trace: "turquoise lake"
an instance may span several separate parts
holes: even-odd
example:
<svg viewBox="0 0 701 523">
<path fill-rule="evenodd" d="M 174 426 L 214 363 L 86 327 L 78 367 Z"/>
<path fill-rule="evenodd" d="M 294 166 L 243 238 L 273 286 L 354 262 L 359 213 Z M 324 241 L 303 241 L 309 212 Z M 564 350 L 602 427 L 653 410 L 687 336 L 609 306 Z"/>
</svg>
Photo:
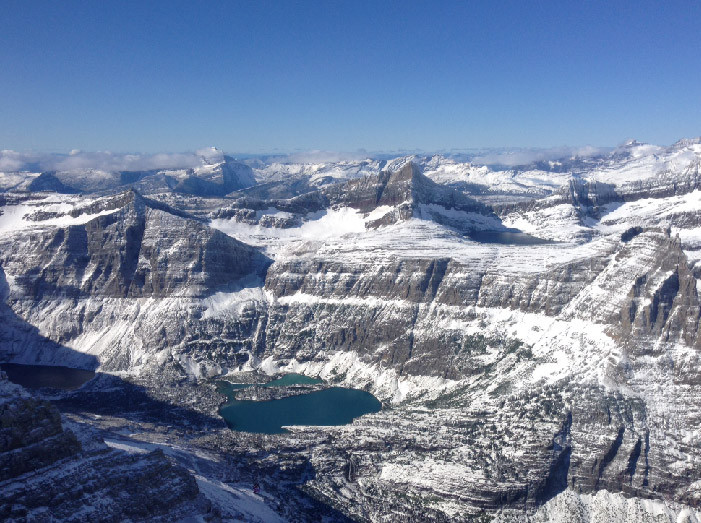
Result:
<svg viewBox="0 0 701 523">
<path fill-rule="evenodd" d="M 218 382 L 219 391 L 227 395 L 229 402 L 219 409 L 220 414 L 232 430 L 270 434 L 288 432 L 282 426 L 301 425 L 326 426 L 331 425 L 344 425 L 350 423 L 353 419 L 365 414 L 377 412 L 381 409 L 381 403 L 371 393 L 354 389 L 335 387 L 274 400 L 262 401 L 240 400 L 234 399 L 235 391 L 251 385 L 232 384 L 225 382 Z M 317 383 L 321 381 L 299 375 L 288 375 L 265 385 L 269 386 L 280 386 Z"/>
</svg>

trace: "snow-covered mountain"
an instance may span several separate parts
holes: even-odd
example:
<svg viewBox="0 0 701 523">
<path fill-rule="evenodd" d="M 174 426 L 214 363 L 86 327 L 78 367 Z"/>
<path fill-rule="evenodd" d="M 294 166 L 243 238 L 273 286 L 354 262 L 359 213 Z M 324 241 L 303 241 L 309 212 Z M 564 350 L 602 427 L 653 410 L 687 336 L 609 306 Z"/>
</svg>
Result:
<svg viewBox="0 0 701 523">
<path fill-rule="evenodd" d="M 79 192 L 68 194 L 47 175 L 41 192 L 27 190 L 40 176 L 17 173 L 2 175 L 7 190 L 0 195 L 0 293 L 5 328 L 0 335 L 0 356 L 11 361 L 92 367 L 131 379 L 181 403 L 184 392 L 207 390 L 208 377 L 241 376 L 246 372 L 296 372 L 372 392 L 386 408 L 341 427 L 293 427 L 290 434 L 267 439 L 254 451 L 226 445 L 255 463 L 306 464 L 298 478 L 305 494 L 339 512 L 328 518 L 457 521 L 491 517 L 506 521 L 594 521 L 604 516 L 611 521 L 698 521 L 701 501 L 700 417 L 701 277 L 701 140 L 684 140 L 665 148 L 632 142 L 608 152 L 507 167 L 442 156 L 317 163 L 255 163 L 245 167 L 213 152 L 193 171 L 158 171 L 95 194 L 92 185 L 54 173 L 58 182 Z M 229 192 L 228 178 L 242 185 Z"/>
<path fill-rule="evenodd" d="M 251 168 L 212 147 L 199 150 L 195 155 L 175 159 L 165 158 L 160 163 L 184 164 L 184 168 L 147 168 L 159 163 L 158 159 L 152 159 L 148 162 L 129 157 L 116 159 L 111 156 L 93 158 L 89 157 L 77 162 L 55 162 L 58 168 L 41 172 L 22 171 L 8 172 L 0 172 L 0 191 L 53 191 L 61 193 L 106 193 L 120 191 L 133 187 L 145 193 L 166 191 L 199 196 L 223 196 L 233 191 L 248 187 L 256 183 Z M 132 167 L 146 167 L 136 170 Z"/>
<path fill-rule="evenodd" d="M 701 146 L 698 139 L 684 139 L 668 147 L 664 147 L 630 141 L 619 147 L 609 150 L 587 149 L 583 150 L 517 153 L 502 152 L 491 154 L 432 155 L 428 156 L 416 155 L 401 156 L 393 159 L 350 159 L 322 162 L 315 158 L 301 158 L 297 156 L 247 160 L 259 185 L 278 187 L 282 184 L 306 182 L 305 190 L 378 173 L 383 170 L 394 172 L 410 161 L 418 166 L 427 177 L 441 184 L 455 186 L 484 200 L 498 202 L 507 199 L 525 199 L 546 196 L 567 185 L 573 176 L 618 185 L 637 182 L 669 173 L 680 173 L 698 161 Z"/>
</svg>

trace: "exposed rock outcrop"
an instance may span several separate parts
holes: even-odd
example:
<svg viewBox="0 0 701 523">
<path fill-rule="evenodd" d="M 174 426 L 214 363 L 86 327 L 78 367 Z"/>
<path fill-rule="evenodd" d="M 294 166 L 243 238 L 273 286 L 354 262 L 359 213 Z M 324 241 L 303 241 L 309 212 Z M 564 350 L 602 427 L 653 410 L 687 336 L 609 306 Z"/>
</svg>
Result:
<svg viewBox="0 0 701 523">
<path fill-rule="evenodd" d="M 85 440 L 82 445 L 73 432 L 63 429 L 60 414 L 52 405 L 45 401 L 35 399 L 18 386 L 9 383 L 0 370 L 0 518 L 6 521 L 49 520 L 72 520 L 80 514 L 81 519 L 107 521 L 168 521 L 175 517 L 196 516 L 207 518 L 215 516 L 206 500 L 201 497 L 194 478 L 184 469 L 176 465 L 159 450 L 144 454 L 131 454 L 109 448 L 103 442 Z"/>
<path fill-rule="evenodd" d="M 81 214 L 98 214 L 84 223 L 34 232 L 27 242 L 12 240 L 3 245 L 0 264 L 13 270 L 20 296 L 37 300 L 61 296 L 75 298 L 91 296 L 112 297 L 163 297 L 183 295 L 205 296 L 248 275 L 264 272 L 268 263 L 265 257 L 254 249 L 182 213 L 143 197 L 135 191 L 129 191 L 96 206 L 81 209 Z"/>
</svg>

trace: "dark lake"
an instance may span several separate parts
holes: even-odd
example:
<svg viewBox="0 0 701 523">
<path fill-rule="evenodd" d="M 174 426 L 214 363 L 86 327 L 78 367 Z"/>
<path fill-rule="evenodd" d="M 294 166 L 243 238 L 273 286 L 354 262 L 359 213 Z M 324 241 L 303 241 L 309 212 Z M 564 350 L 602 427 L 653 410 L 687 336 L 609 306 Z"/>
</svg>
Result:
<svg viewBox="0 0 701 523">
<path fill-rule="evenodd" d="M 370 393 L 354 389 L 334 387 L 279 399 L 264 401 L 238 400 L 234 399 L 234 392 L 243 387 L 220 381 L 218 389 L 229 397 L 229 402 L 220 409 L 220 414 L 232 430 L 271 434 L 288 432 L 282 426 L 299 425 L 343 425 L 364 414 L 378 412 L 381 408 L 381 403 Z M 292 377 L 285 381 L 295 381 L 300 379 Z M 268 386 L 274 386 L 272 381 Z M 319 379 L 312 382 L 318 383 Z"/>
<path fill-rule="evenodd" d="M 7 374 L 9 381 L 25 387 L 35 389 L 44 387 L 67 390 L 77 389 L 95 376 L 95 371 L 58 366 L 30 365 L 11 363 L 1 363 L 0 368 Z"/>
<path fill-rule="evenodd" d="M 508 231 L 475 231 L 467 235 L 471 240 L 482 243 L 492 243 L 518 245 L 532 245 L 556 243 L 552 241 L 540 238 L 522 232 Z"/>
</svg>

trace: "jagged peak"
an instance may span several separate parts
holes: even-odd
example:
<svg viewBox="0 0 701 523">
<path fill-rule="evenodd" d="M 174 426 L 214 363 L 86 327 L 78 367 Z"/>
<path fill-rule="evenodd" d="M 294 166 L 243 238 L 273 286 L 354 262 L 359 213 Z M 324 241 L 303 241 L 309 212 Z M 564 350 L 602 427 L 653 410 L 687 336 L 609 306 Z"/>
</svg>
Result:
<svg viewBox="0 0 701 523">
<path fill-rule="evenodd" d="M 412 161 L 409 161 L 398 170 L 392 171 L 384 171 L 379 174 L 380 179 L 385 178 L 387 185 L 400 184 L 404 184 L 408 183 L 412 186 L 430 185 L 432 186 L 437 184 L 424 175 L 421 166 Z"/>
<path fill-rule="evenodd" d="M 226 160 L 223 151 L 213 146 L 209 147 L 203 148 L 196 151 L 196 153 L 202 160 L 206 164 L 212 165 L 216 164 L 221 163 Z"/>
<path fill-rule="evenodd" d="M 202 219 L 180 210 L 174 208 L 162 202 L 145 197 L 137 190 L 133 186 L 125 191 L 116 195 L 103 197 L 96 200 L 87 205 L 73 209 L 68 213 L 74 217 L 84 214 L 96 214 L 102 212 L 120 209 L 131 209 L 139 215 L 143 215 L 149 209 L 161 211 L 183 218 L 199 221 L 203 221 Z"/>
<path fill-rule="evenodd" d="M 145 212 L 146 209 L 151 209 L 164 212 L 183 218 L 199 221 L 205 221 L 202 219 L 194 216 L 184 211 L 175 208 L 163 202 L 146 197 L 140 194 L 135 188 L 131 187 L 124 194 L 130 198 L 138 212 Z"/>
<path fill-rule="evenodd" d="M 388 186 L 403 184 L 407 184 L 411 187 L 414 199 L 415 199 L 418 193 L 425 190 L 446 192 L 463 194 L 461 192 L 453 188 L 442 185 L 435 182 L 423 174 L 422 168 L 414 162 L 410 161 L 403 166 L 400 170 L 389 173 L 386 184 Z"/>
<path fill-rule="evenodd" d="M 348 182 L 341 190 L 346 193 L 344 200 L 353 199 L 352 193 L 372 188 L 372 201 L 371 194 L 365 194 L 361 208 L 366 210 L 371 206 L 408 204 L 415 208 L 422 204 L 437 204 L 449 208 L 481 213 L 488 212 L 487 208 L 479 202 L 469 197 L 460 190 L 439 184 L 424 175 L 420 166 L 413 161 L 409 161 L 398 171 L 383 171 L 377 175 L 370 176 Z"/>
<path fill-rule="evenodd" d="M 625 148 L 630 148 L 642 145 L 644 145 L 644 143 L 640 142 L 636 139 L 629 139 L 621 146 Z"/>
<path fill-rule="evenodd" d="M 48 191 L 66 194 L 77 194 L 79 191 L 68 185 L 63 183 L 56 175 L 56 171 L 44 171 L 27 186 L 29 191 Z"/>
<path fill-rule="evenodd" d="M 406 178 L 410 178 L 414 181 L 422 177 L 427 179 L 423 174 L 421 167 L 413 161 L 409 161 L 399 170 L 394 172 L 393 175 L 397 175 Z"/>
<path fill-rule="evenodd" d="M 129 187 L 127 190 L 112 198 L 115 208 L 120 207 L 124 207 L 131 204 L 138 208 L 147 207 L 150 200 L 148 200 L 137 190 L 133 187 Z"/>
<path fill-rule="evenodd" d="M 701 137 L 697 137 L 693 138 L 685 138 L 681 139 L 674 143 L 671 147 L 673 149 L 680 149 L 692 146 L 701 144 Z"/>
</svg>

